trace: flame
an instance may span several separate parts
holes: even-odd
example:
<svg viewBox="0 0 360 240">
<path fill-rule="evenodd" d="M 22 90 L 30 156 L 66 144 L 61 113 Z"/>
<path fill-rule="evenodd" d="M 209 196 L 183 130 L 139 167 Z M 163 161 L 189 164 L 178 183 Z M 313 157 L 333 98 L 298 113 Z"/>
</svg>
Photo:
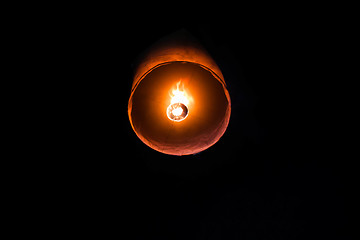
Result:
<svg viewBox="0 0 360 240">
<path fill-rule="evenodd" d="M 192 101 L 192 98 L 185 89 L 184 85 L 181 80 L 180 81 L 176 83 L 176 88 L 173 88 L 169 94 L 170 96 L 170 103 L 167 109 L 167 115 L 170 120 L 175 121 L 180 121 L 184 120 L 187 116 L 189 111 L 189 105 Z"/>
<path fill-rule="evenodd" d="M 191 100 L 191 98 L 184 88 L 184 84 L 182 84 L 181 79 L 176 85 L 176 89 L 173 89 L 171 94 L 170 95 L 171 99 L 170 104 L 179 103 L 181 103 L 188 107 L 189 104 Z"/>
<path fill-rule="evenodd" d="M 177 107 L 172 110 L 172 114 L 175 116 L 179 116 L 183 113 L 183 109 L 181 107 Z"/>
</svg>

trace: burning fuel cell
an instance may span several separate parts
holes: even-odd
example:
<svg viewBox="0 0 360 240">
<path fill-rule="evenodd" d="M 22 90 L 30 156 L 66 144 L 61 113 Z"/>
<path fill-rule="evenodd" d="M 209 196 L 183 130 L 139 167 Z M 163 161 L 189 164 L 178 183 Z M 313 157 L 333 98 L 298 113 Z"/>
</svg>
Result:
<svg viewBox="0 0 360 240">
<path fill-rule="evenodd" d="M 167 115 L 170 120 L 175 121 L 180 121 L 184 120 L 187 116 L 189 111 L 188 108 L 190 101 L 192 101 L 192 97 L 187 94 L 187 91 L 183 88 L 185 87 L 179 88 L 179 86 L 181 83 L 181 81 L 178 81 L 176 89 L 172 90 L 172 94 L 170 94 L 170 100 L 171 98 L 170 104 L 167 109 Z"/>
<path fill-rule="evenodd" d="M 222 136 L 226 130 L 230 119 L 231 107 L 230 97 L 222 74 L 219 68 L 206 51 L 194 40 L 182 32 L 166 38 L 151 47 L 138 66 L 135 74 L 128 106 L 129 120 L 134 131 L 141 141 L 156 151 L 172 155 L 184 155 L 195 154 L 204 150 L 215 144 Z"/>
<path fill-rule="evenodd" d="M 185 104 L 181 103 L 176 103 L 169 105 L 169 107 L 167 109 L 167 115 L 170 120 L 175 121 L 181 121 L 185 119 L 187 117 L 188 113 L 188 109 Z"/>
</svg>

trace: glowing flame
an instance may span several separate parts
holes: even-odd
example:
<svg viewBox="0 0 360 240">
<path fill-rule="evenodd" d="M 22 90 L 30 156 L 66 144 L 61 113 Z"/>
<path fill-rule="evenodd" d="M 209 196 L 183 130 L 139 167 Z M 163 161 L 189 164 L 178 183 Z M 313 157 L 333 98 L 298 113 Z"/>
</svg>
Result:
<svg viewBox="0 0 360 240">
<path fill-rule="evenodd" d="M 172 110 L 172 114 L 175 116 L 179 116 L 183 113 L 183 109 L 181 107 L 177 107 Z"/>
<path fill-rule="evenodd" d="M 177 121 L 181 121 L 185 119 L 187 117 L 189 110 L 188 111 L 189 103 L 193 100 L 185 90 L 184 85 L 185 84 L 181 84 L 181 79 L 176 85 L 176 89 L 173 89 L 170 94 L 170 104 L 167 109 L 167 115 L 170 120 Z"/>
<path fill-rule="evenodd" d="M 176 85 L 176 89 L 172 90 L 172 95 L 170 95 L 171 99 L 171 104 L 177 103 L 181 103 L 187 106 L 188 106 L 189 102 L 189 99 L 183 85 L 182 84 L 180 89 L 181 79 Z"/>
</svg>

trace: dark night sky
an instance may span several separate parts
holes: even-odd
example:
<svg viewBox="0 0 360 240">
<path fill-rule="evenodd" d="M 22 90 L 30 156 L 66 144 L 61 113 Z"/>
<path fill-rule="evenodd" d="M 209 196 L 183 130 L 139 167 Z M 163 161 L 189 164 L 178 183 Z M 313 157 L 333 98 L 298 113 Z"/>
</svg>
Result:
<svg viewBox="0 0 360 240">
<path fill-rule="evenodd" d="M 80 232 L 115 235 L 123 239 L 129 234 L 137 239 L 346 239 L 347 230 L 351 223 L 349 219 L 351 189 L 347 175 L 349 164 L 336 147 L 330 147 L 334 133 L 325 116 L 330 108 L 327 103 L 326 80 L 334 76 L 328 72 L 334 69 L 328 65 L 334 53 L 328 50 L 332 42 L 328 41 L 330 25 L 320 20 L 308 22 L 301 18 L 290 19 L 253 16 L 225 21 L 178 21 L 167 25 L 139 22 L 121 17 L 109 16 L 103 13 L 100 21 L 79 20 L 61 37 L 59 50 L 66 60 L 61 66 L 66 69 L 61 77 L 67 90 L 65 96 L 69 96 L 70 114 L 64 117 L 64 131 L 68 134 L 64 149 L 69 149 L 58 163 L 62 171 L 60 175 L 69 180 L 59 181 L 59 189 L 66 185 L 64 211 L 68 211 L 67 220 L 79 224 Z M 232 113 L 228 129 L 218 143 L 198 155 L 178 157 L 161 154 L 144 145 L 133 132 L 127 116 L 127 107 L 134 67 L 138 56 L 155 41 L 180 29 L 185 29 L 202 43 L 222 70 L 232 100 Z"/>
</svg>

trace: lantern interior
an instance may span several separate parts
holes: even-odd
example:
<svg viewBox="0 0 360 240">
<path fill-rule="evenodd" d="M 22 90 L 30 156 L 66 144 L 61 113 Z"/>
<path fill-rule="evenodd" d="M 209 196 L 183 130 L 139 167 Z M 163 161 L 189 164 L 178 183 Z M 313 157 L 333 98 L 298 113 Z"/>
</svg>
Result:
<svg viewBox="0 0 360 240">
<path fill-rule="evenodd" d="M 213 145 L 222 135 L 225 131 L 230 117 L 230 101 L 229 96 L 224 84 L 217 75 L 210 70 L 199 64 L 187 62 L 169 62 L 156 67 L 149 71 L 133 89 L 129 104 L 129 114 L 131 123 L 134 130 L 138 136 L 145 144 L 158 151 L 169 154 L 176 155 L 180 155 L 193 154 L 201 151 Z M 192 100 L 188 105 L 188 113 L 185 119 L 181 121 L 172 121 L 167 117 L 167 112 L 171 99 L 171 89 L 181 80 L 184 88 Z"/>
</svg>

